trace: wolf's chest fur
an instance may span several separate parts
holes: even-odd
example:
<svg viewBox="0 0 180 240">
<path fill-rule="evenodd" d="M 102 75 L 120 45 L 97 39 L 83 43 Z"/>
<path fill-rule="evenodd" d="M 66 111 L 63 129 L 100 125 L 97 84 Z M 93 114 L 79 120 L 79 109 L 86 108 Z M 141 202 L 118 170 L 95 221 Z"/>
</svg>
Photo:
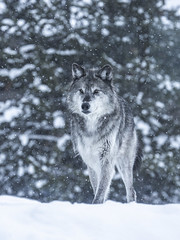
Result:
<svg viewBox="0 0 180 240">
<path fill-rule="evenodd" d="M 77 134 L 77 149 L 82 158 L 87 165 L 96 171 L 100 171 L 101 166 L 105 160 L 112 161 L 113 161 L 113 159 L 117 154 L 117 149 L 118 151 L 117 144 L 117 129 L 114 128 L 112 131 L 109 131 L 111 126 L 106 125 L 106 129 L 101 129 L 102 132 L 107 132 L 107 134 L 102 138 L 99 137 L 103 135 L 98 134 L 98 126 L 97 117 L 96 119 L 90 118 L 92 119 L 86 119 L 86 131 L 87 135 L 82 132 L 82 134 Z"/>
</svg>

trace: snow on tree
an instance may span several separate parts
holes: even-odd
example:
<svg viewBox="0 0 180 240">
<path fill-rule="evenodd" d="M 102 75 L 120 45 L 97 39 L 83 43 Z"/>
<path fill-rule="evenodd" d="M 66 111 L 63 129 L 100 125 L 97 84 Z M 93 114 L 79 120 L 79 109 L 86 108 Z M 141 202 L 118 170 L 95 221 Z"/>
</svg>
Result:
<svg viewBox="0 0 180 240">
<path fill-rule="evenodd" d="M 10 194 L 35 198 L 45 202 L 55 199 L 84 202 L 91 202 L 92 194 L 85 167 L 79 158 L 75 158 L 70 141 L 69 124 L 67 109 L 65 102 L 69 84 L 71 80 L 71 66 L 74 61 L 87 67 L 99 67 L 108 62 L 113 66 L 115 84 L 120 94 L 132 105 L 139 134 L 142 140 L 144 159 L 142 169 L 136 182 L 139 197 L 138 201 L 156 203 L 180 201 L 178 189 L 180 185 L 179 168 L 179 148 L 180 144 L 179 131 L 179 104 L 180 98 L 179 67 L 180 57 L 177 53 L 180 38 L 179 15 L 174 11 L 169 11 L 163 8 L 164 1 L 121 0 L 111 1 L 104 0 L 62 1 L 33 1 L 10 0 L 1 2 L 0 27 L 1 56 L 0 83 L 0 160 L 1 194 Z M 125 195 L 120 195 L 124 188 L 123 184 L 115 180 L 120 176 L 115 176 L 110 195 L 111 199 L 124 201 Z"/>
</svg>

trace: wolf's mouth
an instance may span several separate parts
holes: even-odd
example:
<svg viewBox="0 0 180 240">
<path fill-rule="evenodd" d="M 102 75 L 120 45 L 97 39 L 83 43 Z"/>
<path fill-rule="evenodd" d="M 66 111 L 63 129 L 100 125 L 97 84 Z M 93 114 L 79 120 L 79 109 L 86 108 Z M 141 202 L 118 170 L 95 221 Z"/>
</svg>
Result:
<svg viewBox="0 0 180 240">
<path fill-rule="evenodd" d="M 85 110 L 81 111 L 85 114 L 89 114 L 91 112 L 87 110 Z"/>
</svg>

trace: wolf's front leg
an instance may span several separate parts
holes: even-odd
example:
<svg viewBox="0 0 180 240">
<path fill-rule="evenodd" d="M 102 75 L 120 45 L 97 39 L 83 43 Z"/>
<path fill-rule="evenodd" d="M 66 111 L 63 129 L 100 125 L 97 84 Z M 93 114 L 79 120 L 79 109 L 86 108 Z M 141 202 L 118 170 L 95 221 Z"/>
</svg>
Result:
<svg viewBox="0 0 180 240">
<path fill-rule="evenodd" d="M 99 204 L 104 203 L 107 198 L 109 190 L 113 175 L 114 175 L 114 168 L 111 163 L 108 162 L 110 161 L 105 161 L 107 162 L 104 162 L 101 168 L 100 174 L 99 174 L 98 178 L 98 182 L 95 196 L 92 203 L 95 204 Z"/>
</svg>

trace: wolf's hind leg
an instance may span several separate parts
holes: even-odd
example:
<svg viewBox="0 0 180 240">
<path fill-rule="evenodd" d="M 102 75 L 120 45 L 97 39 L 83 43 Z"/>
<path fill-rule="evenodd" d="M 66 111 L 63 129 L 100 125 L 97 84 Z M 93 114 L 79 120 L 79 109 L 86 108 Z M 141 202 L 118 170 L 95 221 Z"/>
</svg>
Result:
<svg viewBox="0 0 180 240">
<path fill-rule="evenodd" d="M 133 202 L 135 201 L 136 203 L 136 193 L 133 186 L 133 167 L 127 166 L 128 165 L 124 166 L 120 166 L 119 164 L 117 165 L 116 166 L 121 176 L 125 186 L 126 192 L 126 196 L 128 204 L 129 202 Z"/>
<path fill-rule="evenodd" d="M 131 202 L 135 201 L 136 203 L 136 193 L 133 186 L 133 168 L 127 167 L 128 168 L 124 168 L 122 172 L 121 170 L 121 174 L 124 184 L 125 184 L 126 192 L 126 196 L 128 204 L 130 202 Z"/>
<path fill-rule="evenodd" d="M 92 168 L 88 167 L 89 177 L 91 185 L 93 189 L 94 195 L 96 193 L 97 185 L 97 177 L 96 173 Z"/>
</svg>

